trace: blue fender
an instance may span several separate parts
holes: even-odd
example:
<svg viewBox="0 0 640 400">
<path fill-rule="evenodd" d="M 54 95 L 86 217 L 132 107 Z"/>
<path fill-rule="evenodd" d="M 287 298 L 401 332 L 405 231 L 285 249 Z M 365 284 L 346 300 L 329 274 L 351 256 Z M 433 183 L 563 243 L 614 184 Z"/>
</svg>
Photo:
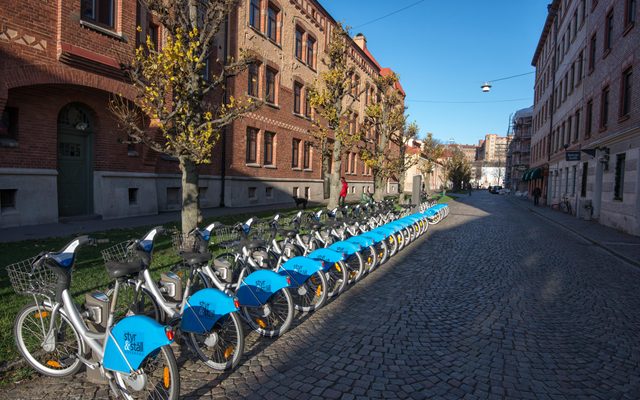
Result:
<svg viewBox="0 0 640 400">
<path fill-rule="evenodd" d="M 346 254 L 347 257 L 353 255 L 361 250 L 360 246 L 356 244 L 344 241 L 340 241 L 335 243 L 328 247 L 330 249 L 341 253 Z"/>
<path fill-rule="evenodd" d="M 260 270 L 252 273 L 243 280 L 235 294 L 238 299 L 241 306 L 256 307 L 263 305 L 273 294 L 282 289 L 291 286 L 287 278 L 269 270 Z"/>
<path fill-rule="evenodd" d="M 365 247 L 373 246 L 374 242 L 372 239 L 364 237 L 360 235 L 357 236 L 354 236 L 347 239 L 346 242 L 350 243 L 354 243 L 359 245 L 364 248 Z"/>
<path fill-rule="evenodd" d="M 300 257 L 295 257 L 287 261 L 279 267 L 278 272 L 281 275 L 290 277 L 291 285 L 293 287 L 298 287 L 308 280 L 311 276 L 324 268 L 323 261 L 313 259 L 299 256 Z"/>
<path fill-rule="evenodd" d="M 362 237 L 369 238 L 374 241 L 375 244 L 382 242 L 386 239 L 386 236 L 383 234 L 374 230 L 368 232 L 366 232 L 360 235 Z"/>
<path fill-rule="evenodd" d="M 206 288 L 195 293 L 187 299 L 185 307 L 183 311 L 181 322 L 181 331 L 202 334 L 209 332 L 220 318 L 232 312 L 238 311 L 233 298 L 218 289 Z"/>
<path fill-rule="evenodd" d="M 375 234 L 383 236 L 384 238 L 385 239 L 392 235 L 395 231 L 391 228 L 379 227 L 370 231 L 369 233 L 375 233 Z"/>
<path fill-rule="evenodd" d="M 139 315 L 134 315 L 123 319 L 116 324 L 111 330 L 108 335 L 103 358 L 103 365 L 105 369 L 116 371 L 128 374 L 138 369 L 146 357 L 163 346 L 171 344 L 173 341 L 168 339 L 166 332 L 166 327 L 148 317 Z"/>
<path fill-rule="evenodd" d="M 332 250 L 328 248 L 322 248 L 317 250 L 316 250 L 307 255 L 307 257 L 312 259 L 319 260 L 323 261 L 329 265 L 342 261 L 346 260 L 346 254 Z"/>
</svg>

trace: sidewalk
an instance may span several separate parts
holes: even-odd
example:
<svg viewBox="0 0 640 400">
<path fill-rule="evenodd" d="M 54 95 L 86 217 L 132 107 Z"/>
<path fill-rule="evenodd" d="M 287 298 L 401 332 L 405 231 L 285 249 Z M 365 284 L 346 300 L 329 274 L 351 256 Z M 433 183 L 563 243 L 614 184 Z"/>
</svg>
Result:
<svg viewBox="0 0 640 400">
<path fill-rule="evenodd" d="M 0 243 L 14 242 L 55 237 L 64 237 L 89 233 L 106 231 L 116 229 L 127 229 L 148 226 L 154 226 L 180 221 L 180 211 L 162 213 L 155 215 L 106 220 L 97 219 L 28 226 L 0 229 Z M 271 210 L 276 211 L 295 209 L 295 204 L 291 203 L 283 204 L 263 205 L 259 206 L 238 208 L 212 208 L 203 210 L 203 218 L 208 219 L 223 216 L 246 214 L 253 214 Z M 313 207 L 318 204 L 309 204 L 308 207 Z"/>
<path fill-rule="evenodd" d="M 591 243 L 626 261 L 631 264 L 640 267 L 640 237 L 634 236 L 620 232 L 614 229 L 604 226 L 593 220 L 587 221 L 565 213 L 543 206 L 534 206 L 532 201 L 527 199 L 508 196 L 507 198 L 513 203 L 525 208 L 541 217 L 561 226 Z"/>
</svg>

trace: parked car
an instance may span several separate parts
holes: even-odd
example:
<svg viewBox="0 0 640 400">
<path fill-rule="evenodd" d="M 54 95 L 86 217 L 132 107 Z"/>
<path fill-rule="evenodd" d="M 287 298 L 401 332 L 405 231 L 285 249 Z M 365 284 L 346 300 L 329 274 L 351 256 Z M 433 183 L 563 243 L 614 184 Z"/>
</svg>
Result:
<svg viewBox="0 0 640 400">
<path fill-rule="evenodd" d="M 490 193 L 494 194 L 498 194 L 499 192 L 502 188 L 502 186 L 497 186 L 498 185 L 494 186 L 490 186 L 489 191 Z"/>
</svg>

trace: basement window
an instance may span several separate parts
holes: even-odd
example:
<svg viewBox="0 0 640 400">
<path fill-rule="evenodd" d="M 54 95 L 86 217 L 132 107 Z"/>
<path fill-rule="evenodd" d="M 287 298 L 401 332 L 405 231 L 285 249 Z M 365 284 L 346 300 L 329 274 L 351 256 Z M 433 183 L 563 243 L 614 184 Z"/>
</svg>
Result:
<svg viewBox="0 0 640 400">
<path fill-rule="evenodd" d="M 129 187 L 128 192 L 129 205 L 137 205 L 138 203 L 138 188 L 130 188 Z"/>
<path fill-rule="evenodd" d="M 3 213 L 11 211 L 15 211 L 16 207 L 16 199 L 17 189 L 2 189 L 0 192 L 0 213 Z"/>
</svg>

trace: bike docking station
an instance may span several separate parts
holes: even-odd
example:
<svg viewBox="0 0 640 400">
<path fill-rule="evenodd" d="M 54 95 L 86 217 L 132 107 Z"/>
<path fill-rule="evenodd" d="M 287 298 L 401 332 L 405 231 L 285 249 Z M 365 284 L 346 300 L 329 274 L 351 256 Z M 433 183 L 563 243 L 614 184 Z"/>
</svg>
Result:
<svg viewBox="0 0 640 400">
<path fill-rule="evenodd" d="M 107 326 L 107 319 L 109 312 L 110 302 L 108 296 L 101 292 L 97 291 L 90 293 L 86 293 L 84 306 L 85 310 L 82 314 L 89 330 L 89 331 L 100 334 L 104 334 Z M 99 368 L 90 368 L 86 367 L 86 380 L 95 384 L 105 385 L 109 383 L 108 379 L 102 374 Z M 100 362 L 100 358 L 95 355 L 93 351 L 89 348 L 90 355 L 89 359 L 92 363 L 96 364 Z"/>
</svg>

